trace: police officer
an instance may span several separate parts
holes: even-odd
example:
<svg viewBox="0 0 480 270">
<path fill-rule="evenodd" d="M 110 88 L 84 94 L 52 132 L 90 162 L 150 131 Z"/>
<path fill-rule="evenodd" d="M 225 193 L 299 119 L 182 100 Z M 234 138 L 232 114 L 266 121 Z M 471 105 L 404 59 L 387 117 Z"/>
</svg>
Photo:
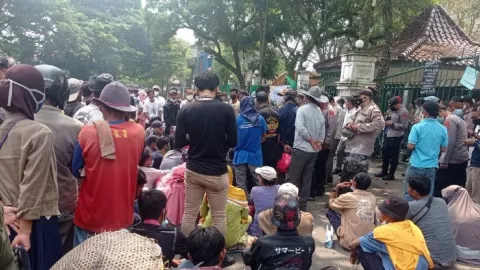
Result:
<svg viewBox="0 0 480 270">
<path fill-rule="evenodd" d="M 45 125 L 51 130 L 55 137 L 55 142 L 54 146 L 55 150 L 58 188 L 59 198 L 59 206 L 60 216 L 58 217 L 63 254 L 73 248 L 73 240 L 74 232 L 73 215 L 77 203 L 78 193 L 78 183 L 76 178 L 72 176 L 71 167 L 74 149 L 78 135 L 83 125 L 80 121 L 74 119 L 64 114 L 62 110 L 67 102 L 69 95 L 69 90 L 67 80 L 64 72 L 56 67 L 48 65 L 40 65 L 35 67 L 42 73 L 45 83 L 45 100 L 43 105 L 39 111 L 35 114 L 35 120 Z"/>
<path fill-rule="evenodd" d="M 373 101 L 373 92 L 374 88 L 369 87 L 354 96 L 359 109 L 347 122 L 346 126 L 342 131 L 342 135 L 346 137 L 345 146 L 346 146 L 345 151 L 350 157 L 346 159 L 342 173 L 341 181 L 350 181 L 347 176 L 348 176 L 349 160 L 354 160 L 357 162 L 365 161 L 366 162 L 373 152 L 376 139 L 385 126 L 385 122 L 379 108 Z"/>
<path fill-rule="evenodd" d="M 397 96 L 392 98 L 388 101 L 389 105 L 389 112 L 386 118 L 385 127 L 385 136 L 382 155 L 383 159 L 382 164 L 382 169 L 381 173 L 374 175 L 388 181 L 391 180 L 395 180 L 395 174 L 398 164 L 400 148 L 405 132 L 408 132 L 409 115 L 408 111 L 403 106 L 401 97 Z"/>
</svg>

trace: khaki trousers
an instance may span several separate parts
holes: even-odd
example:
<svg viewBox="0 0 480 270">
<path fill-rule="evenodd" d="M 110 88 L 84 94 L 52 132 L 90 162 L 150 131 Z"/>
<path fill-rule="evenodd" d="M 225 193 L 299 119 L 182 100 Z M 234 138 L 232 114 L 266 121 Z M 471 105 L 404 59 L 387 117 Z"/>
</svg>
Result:
<svg viewBox="0 0 480 270">
<path fill-rule="evenodd" d="M 229 186 L 227 173 L 221 176 L 212 176 L 204 175 L 188 170 L 185 172 L 185 183 L 186 187 L 185 194 L 185 208 L 181 228 L 182 233 L 187 236 L 196 228 L 196 220 L 198 216 L 200 207 L 205 193 L 206 193 L 212 216 L 214 226 L 226 237 L 226 209 L 228 192 Z"/>
</svg>

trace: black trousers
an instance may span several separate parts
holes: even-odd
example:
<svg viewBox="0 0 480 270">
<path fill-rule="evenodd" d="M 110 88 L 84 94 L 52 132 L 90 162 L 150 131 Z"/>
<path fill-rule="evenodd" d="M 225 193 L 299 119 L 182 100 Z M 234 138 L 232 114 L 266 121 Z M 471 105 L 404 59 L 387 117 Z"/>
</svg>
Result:
<svg viewBox="0 0 480 270">
<path fill-rule="evenodd" d="M 383 150 L 382 153 L 382 174 L 394 175 L 397 169 L 399 161 L 399 156 L 401 143 L 403 139 L 403 136 L 399 137 L 391 137 L 389 138 L 385 137 Z"/>
<path fill-rule="evenodd" d="M 465 188 L 467 176 L 466 172 L 468 164 L 468 160 L 463 163 L 455 164 L 449 163 L 447 169 L 439 169 L 436 171 L 434 187 L 434 196 L 441 198 L 441 190 L 451 185 L 457 185 Z"/>
<path fill-rule="evenodd" d="M 326 169 L 326 163 L 329 155 L 330 149 L 323 149 L 318 153 L 314 168 L 312 179 L 311 192 L 310 196 L 312 197 L 319 196 L 323 196 L 325 192 L 326 176 L 327 176 Z"/>
</svg>

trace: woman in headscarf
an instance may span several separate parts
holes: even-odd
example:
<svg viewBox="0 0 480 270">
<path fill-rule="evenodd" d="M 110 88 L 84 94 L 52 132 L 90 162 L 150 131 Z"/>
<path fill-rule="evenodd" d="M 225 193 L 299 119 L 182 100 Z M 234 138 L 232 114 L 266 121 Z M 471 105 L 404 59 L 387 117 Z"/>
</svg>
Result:
<svg viewBox="0 0 480 270">
<path fill-rule="evenodd" d="M 185 182 L 186 162 L 180 165 L 173 168 L 170 173 L 166 175 L 157 181 L 156 189 L 161 191 L 165 194 L 167 198 L 166 211 L 166 218 L 171 225 L 176 226 L 181 225 L 182 219 L 184 213 L 185 205 Z"/>
<path fill-rule="evenodd" d="M 141 90 L 139 91 L 138 92 L 138 97 L 139 101 L 137 115 L 137 120 L 138 124 L 142 125 L 143 128 L 145 128 L 147 117 L 147 112 L 144 112 L 144 103 L 147 98 L 147 95 L 145 91 Z"/>
<path fill-rule="evenodd" d="M 44 98 L 44 80 L 42 74 L 35 67 L 28 65 L 16 65 L 9 69 L 4 80 L 0 81 L 0 104 L 7 112 L 6 120 L 0 126 L 0 198 L 3 205 L 12 206 L 18 208 L 17 216 L 19 227 L 11 231 L 12 247 L 22 246 L 29 252 L 32 269 L 49 269 L 61 256 L 61 244 L 58 220 L 58 195 L 56 175 L 56 160 L 54 152 L 54 136 L 50 129 L 34 120 L 34 114 L 41 108 Z"/>
<path fill-rule="evenodd" d="M 480 206 L 479 206 L 473 202 L 466 189 L 460 186 L 452 185 L 442 190 L 442 196 L 447 202 L 447 206 L 455 237 L 457 248 L 457 260 L 471 264 L 480 265 Z"/>
<path fill-rule="evenodd" d="M 225 242 L 227 249 L 242 249 L 246 246 L 242 243 L 242 238 L 244 237 L 247 230 L 252 221 L 252 217 L 249 215 L 249 211 L 247 199 L 244 190 L 233 186 L 233 173 L 231 168 L 227 165 L 228 169 L 229 187 L 226 211 L 227 215 L 227 232 Z M 213 222 L 211 212 L 209 208 L 207 198 L 204 197 L 200 210 L 200 215 L 203 220 L 203 226 L 204 228 L 213 226 Z"/>
<path fill-rule="evenodd" d="M 155 188 L 156 182 L 166 175 L 170 173 L 172 171 L 170 170 L 159 170 L 155 168 L 152 167 L 152 153 L 146 149 L 142 152 L 139 164 L 139 169 L 142 170 L 145 174 L 147 183 L 145 184 L 145 188 L 147 189 L 151 189 Z"/>
<path fill-rule="evenodd" d="M 267 125 L 265 120 L 254 107 L 251 97 L 243 97 L 240 102 L 240 115 L 238 115 L 236 119 L 237 125 L 237 146 L 236 144 L 233 163 L 235 167 L 236 185 L 247 193 L 247 170 L 249 169 L 257 185 L 258 185 L 255 169 L 263 165 L 261 146 L 262 141 L 266 135 L 267 129 Z"/>
</svg>

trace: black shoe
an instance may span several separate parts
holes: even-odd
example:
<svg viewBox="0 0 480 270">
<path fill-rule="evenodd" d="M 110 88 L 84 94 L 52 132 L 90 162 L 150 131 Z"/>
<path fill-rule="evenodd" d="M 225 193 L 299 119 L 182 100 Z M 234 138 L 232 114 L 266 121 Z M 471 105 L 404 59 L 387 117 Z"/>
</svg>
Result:
<svg viewBox="0 0 480 270">
<path fill-rule="evenodd" d="M 340 169 L 335 169 L 333 172 L 334 175 L 339 174 L 343 171 Z"/>
<path fill-rule="evenodd" d="M 236 261 L 234 257 L 232 256 L 226 255 L 222 263 L 222 268 L 226 268 L 236 263 Z"/>
<path fill-rule="evenodd" d="M 387 173 L 382 172 L 374 175 L 376 178 L 382 178 L 387 176 Z"/>
<path fill-rule="evenodd" d="M 382 180 L 387 181 L 391 181 L 395 180 L 395 176 L 391 175 L 390 175 L 383 177 Z"/>
</svg>

